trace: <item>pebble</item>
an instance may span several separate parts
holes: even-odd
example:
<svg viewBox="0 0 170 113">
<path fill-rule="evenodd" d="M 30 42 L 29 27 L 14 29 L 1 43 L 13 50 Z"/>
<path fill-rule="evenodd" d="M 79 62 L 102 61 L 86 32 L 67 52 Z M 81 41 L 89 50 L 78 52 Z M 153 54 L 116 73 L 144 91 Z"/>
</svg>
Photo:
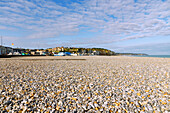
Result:
<svg viewBox="0 0 170 113">
<path fill-rule="evenodd" d="M 34 61 L 22 58 L 0 59 L 0 111 L 5 112 L 43 112 L 52 112 L 50 113 L 59 112 L 70 112 L 74 113 L 81 112 L 114 112 L 123 113 L 130 112 L 128 113 L 139 112 L 143 113 L 152 112 L 162 112 L 169 113 L 170 111 L 169 107 L 170 97 L 169 88 L 170 66 L 170 59 L 166 58 L 144 58 L 126 57 L 116 56 L 112 57 L 100 56 L 101 57 L 93 56 L 87 57 L 45 57 L 48 58 L 61 58 L 65 59 L 80 58 L 84 58 L 87 60 L 34 60 Z"/>
</svg>

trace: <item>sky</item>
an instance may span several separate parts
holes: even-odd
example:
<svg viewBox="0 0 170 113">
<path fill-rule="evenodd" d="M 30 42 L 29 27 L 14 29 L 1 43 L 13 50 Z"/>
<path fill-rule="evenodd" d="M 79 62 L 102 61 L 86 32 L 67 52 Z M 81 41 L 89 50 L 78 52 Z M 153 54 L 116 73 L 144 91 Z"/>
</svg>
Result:
<svg viewBox="0 0 170 113">
<path fill-rule="evenodd" d="M 144 53 L 152 55 L 170 55 L 170 0 L 0 0 L 0 34 L 3 40 L 3 45 L 12 47 L 12 43 L 14 43 L 13 47 L 30 48 L 41 48 L 62 47 L 60 46 L 69 47 L 79 47 L 90 48 L 94 47 L 101 48 L 105 48 L 116 52 L 125 53 Z"/>
</svg>

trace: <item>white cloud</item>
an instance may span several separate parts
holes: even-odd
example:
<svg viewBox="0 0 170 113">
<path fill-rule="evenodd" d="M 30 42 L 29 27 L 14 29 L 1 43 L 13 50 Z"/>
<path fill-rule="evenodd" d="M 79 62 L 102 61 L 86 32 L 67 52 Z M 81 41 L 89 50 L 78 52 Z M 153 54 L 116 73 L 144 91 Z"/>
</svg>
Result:
<svg viewBox="0 0 170 113">
<path fill-rule="evenodd" d="M 101 31 L 102 37 L 110 36 L 109 42 L 131 40 L 139 38 L 152 37 L 156 35 L 170 35 L 170 28 L 169 30 L 170 24 L 170 14 L 169 10 L 170 0 L 163 2 L 161 0 L 157 0 L 147 1 L 148 0 L 139 1 L 135 3 L 134 0 L 91 0 L 85 1 L 87 0 L 82 1 L 81 4 L 77 3 L 73 3 L 68 6 L 67 5 L 63 6 L 51 1 L 39 0 L 15 0 L 17 1 L 9 0 L 0 0 L 0 25 L 1 25 L 0 29 L 6 29 L 10 30 L 15 29 L 23 29 L 33 33 L 25 37 L 29 39 L 44 38 L 53 38 L 62 34 L 70 34 L 78 32 L 82 29 L 86 29 L 93 32 Z M 108 43 L 106 40 L 105 42 L 103 37 L 98 40 L 103 42 Z M 120 36 L 119 41 L 115 35 Z M 86 39 L 82 39 L 82 42 Z"/>
</svg>

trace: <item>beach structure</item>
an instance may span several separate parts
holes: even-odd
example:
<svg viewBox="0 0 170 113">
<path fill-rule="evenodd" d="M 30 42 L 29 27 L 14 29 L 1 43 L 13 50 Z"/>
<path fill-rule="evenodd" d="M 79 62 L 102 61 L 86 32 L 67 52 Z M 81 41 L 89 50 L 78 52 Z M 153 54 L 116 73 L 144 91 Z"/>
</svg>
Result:
<svg viewBox="0 0 170 113">
<path fill-rule="evenodd" d="M 13 48 L 13 52 L 19 52 L 20 54 L 25 52 L 25 49 L 21 48 Z"/>
<path fill-rule="evenodd" d="M 25 53 L 25 49 L 19 48 L 12 48 L 8 47 L 7 50 L 7 55 L 22 55 L 22 53 Z"/>
<path fill-rule="evenodd" d="M 77 54 L 71 53 L 71 56 L 79 56 Z"/>
<path fill-rule="evenodd" d="M 71 53 L 69 52 L 59 52 L 58 54 L 54 54 L 54 56 L 71 56 Z"/>
<path fill-rule="evenodd" d="M 13 52 L 13 55 L 21 55 L 21 53 L 17 52 Z M 10 54 L 9 52 L 8 56 Z"/>
</svg>

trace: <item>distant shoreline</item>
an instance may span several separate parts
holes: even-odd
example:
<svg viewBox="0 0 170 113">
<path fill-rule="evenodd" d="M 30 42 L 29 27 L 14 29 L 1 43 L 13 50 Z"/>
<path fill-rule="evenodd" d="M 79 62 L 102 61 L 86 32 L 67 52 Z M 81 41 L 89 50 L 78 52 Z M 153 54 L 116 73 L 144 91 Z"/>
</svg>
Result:
<svg viewBox="0 0 170 113">
<path fill-rule="evenodd" d="M 161 58 L 170 58 L 170 55 L 127 55 L 125 56 L 134 57 L 148 57 Z"/>
</svg>

